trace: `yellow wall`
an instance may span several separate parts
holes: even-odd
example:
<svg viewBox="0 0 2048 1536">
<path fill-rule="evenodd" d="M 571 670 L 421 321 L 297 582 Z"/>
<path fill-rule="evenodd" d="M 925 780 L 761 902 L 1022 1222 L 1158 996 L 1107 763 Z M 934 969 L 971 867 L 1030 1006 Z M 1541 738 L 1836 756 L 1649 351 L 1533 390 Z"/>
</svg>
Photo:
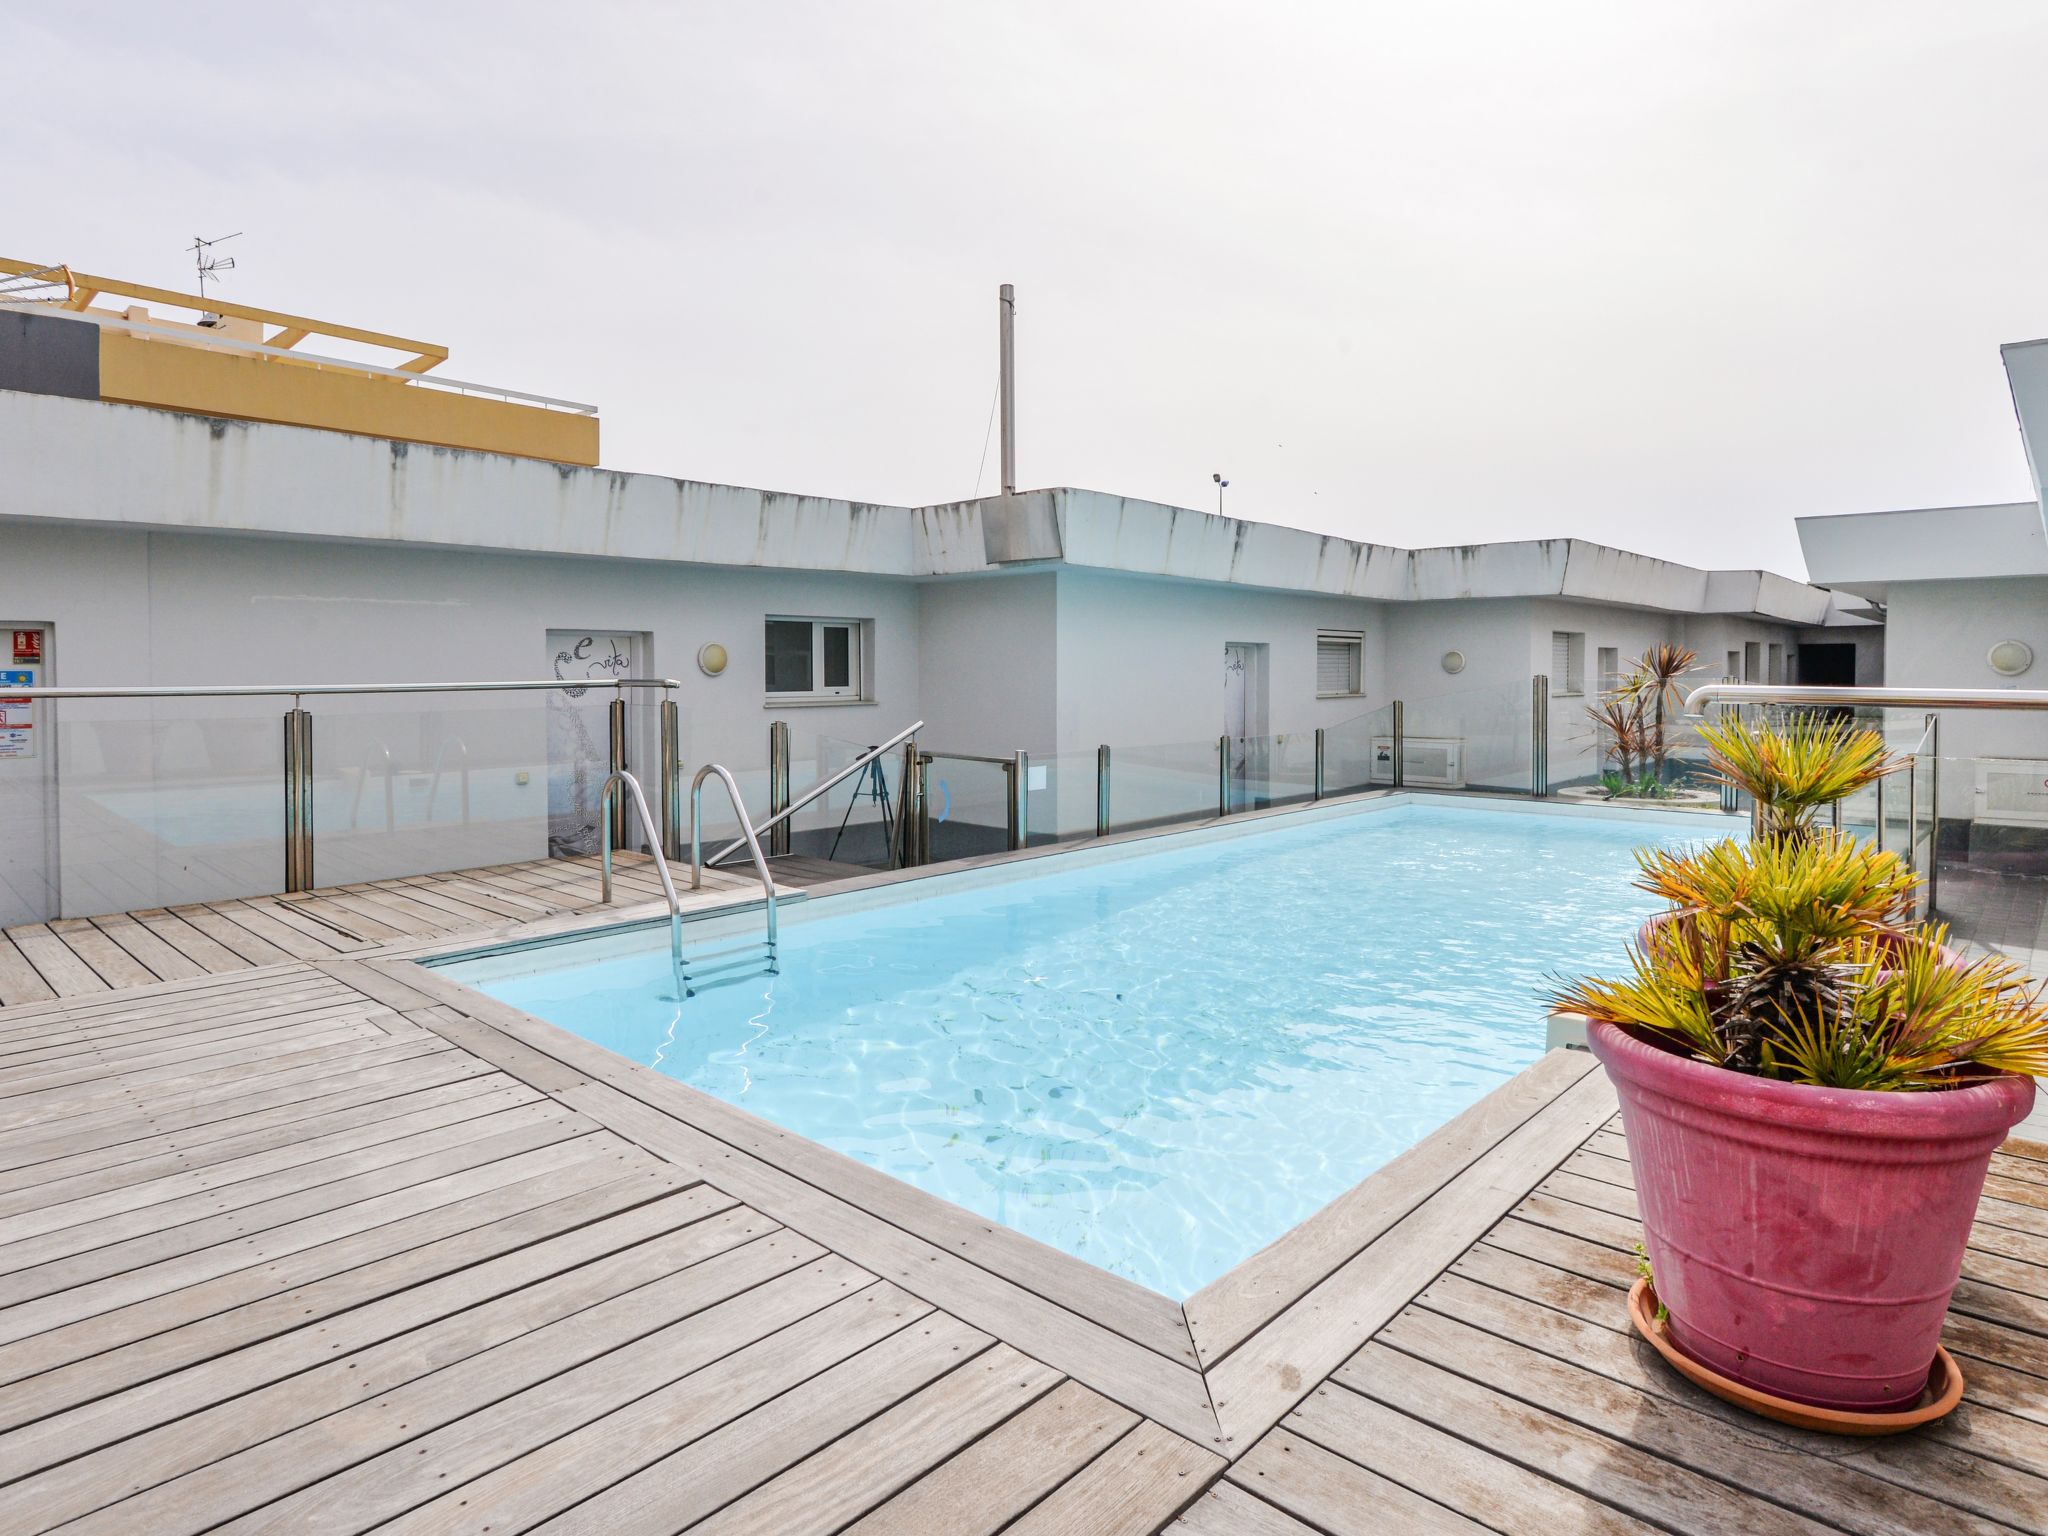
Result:
<svg viewBox="0 0 2048 1536">
<path fill-rule="evenodd" d="M 100 341 L 100 391 L 103 399 L 222 416 L 260 420 L 591 466 L 598 462 L 597 418 L 419 386 L 368 374 L 355 374 L 141 338 L 103 326 Z"/>
</svg>

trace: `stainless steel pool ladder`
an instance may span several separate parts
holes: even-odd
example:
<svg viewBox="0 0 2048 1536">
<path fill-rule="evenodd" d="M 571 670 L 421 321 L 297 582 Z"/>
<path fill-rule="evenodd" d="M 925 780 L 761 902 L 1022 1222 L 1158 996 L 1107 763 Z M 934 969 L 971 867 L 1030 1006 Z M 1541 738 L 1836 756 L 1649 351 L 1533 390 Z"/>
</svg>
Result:
<svg viewBox="0 0 2048 1536">
<path fill-rule="evenodd" d="M 756 830 L 744 806 L 736 780 L 730 771 L 719 764 L 708 764 L 697 772 L 692 784 L 690 798 L 692 889 L 701 889 L 705 865 L 702 855 L 702 796 L 705 779 L 715 776 L 724 783 L 743 835 L 734 846 L 745 845 L 764 890 L 766 934 L 764 941 L 715 950 L 683 960 L 678 949 L 678 967 L 686 995 L 694 991 L 696 982 L 719 973 L 755 970 L 778 973 L 777 900 L 775 888 Z"/>
<path fill-rule="evenodd" d="M 680 903 L 666 861 L 661 852 L 661 842 L 639 781 L 630 773 L 619 769 L 611 773 L 605 781 L 600 795 L 601 859 L 601 897 L 604 904 L 611 904 L 613 897 L 613 854 L 611 809 L 614 794 L 621 785 L 628 789 L 649 846 L 653 851 L 652 860 L 669 908 L 672 969 L 675 976 L 679 998 L 689 996 L 688 977 L 683 965 Z"/>
</svg>

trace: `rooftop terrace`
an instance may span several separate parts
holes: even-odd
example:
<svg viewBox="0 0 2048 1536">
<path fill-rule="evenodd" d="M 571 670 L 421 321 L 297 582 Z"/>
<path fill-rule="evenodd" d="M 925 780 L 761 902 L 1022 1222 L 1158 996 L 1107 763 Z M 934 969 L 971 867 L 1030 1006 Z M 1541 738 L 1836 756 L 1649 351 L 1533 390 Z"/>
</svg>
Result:
<svg viewBox="0 0 2048 1536">
<path fill-rule="evenodd" d="M 1843 1443 L 1741 1418 L 1672 1375 L 1628 1333 L 1622 1303 L 1638 1237 L 1628 1155 L 1605 1078 L 1577 1052 L 1551 1054 L 1185 1308 L 1017 1236 L 421 968 L 431 954 L 592 926 L 596 878 L 586 863 L 552 861 L 11 933 L 0 1059 L 0 1530 L 1010 1532 L 1275 1536 L 1398 1531 L 1985 1532 L 2048 1528 L 2048 1146 L 2013 1141 L 1997 1156 L 1945 1337 L 1970 1377 L 1965 1408 L 1935 1428 L 1889 1441 Z M 621 875 L 635 896 L 655 888 L 645 866 Z M 25 1002 L 22 965 L 49 996 Z"/>
</svg>

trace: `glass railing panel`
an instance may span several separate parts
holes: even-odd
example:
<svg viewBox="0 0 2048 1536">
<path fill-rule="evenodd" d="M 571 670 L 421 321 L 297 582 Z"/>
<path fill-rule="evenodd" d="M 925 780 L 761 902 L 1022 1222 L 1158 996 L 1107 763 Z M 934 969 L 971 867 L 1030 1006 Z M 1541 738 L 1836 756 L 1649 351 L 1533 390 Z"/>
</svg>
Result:
<svg viewBox="0 0 2048 1536">
<path fill-rule="evenodd" d="M 600 705 L 593 730 L 580 704 L 557 706 L 554 695 L 436 695 L 321 698 L 313 712 L 314 879 L 329 886 L 557 857 L 595 856 L 599 848 L 599 804 L 610 762 L 608 721 Z M 654 816 L 659 817 L 657 743 L 628 734 L 628 765 L 643 781 Z M 636 816 L 629 816 L 626 849 L 645 848 Z"/>
<path fill-rule="evenodd" d="M 1325 794 L 1332 795 L 1352 793 L 1392 784 L 1392 739 L 1394 713 L 1391 703 L 1325 729 Z"/>
<path fill-rule="evenodd" d="M 55 723 L 54 753 L 55 831 L 54 863 L 63 915 L 93 915 L 279 892 L 284 886 L 283 713 L 289 701 L 266 698 L 179 698 L 156 700 L 59 700 L 44 704 Z"/>
<path fill-rule="evenodd" d="M 790 853 L 875 868 L 893 867 L 901 844 L 900 820 L 905 802 L 903 791 L 904 751 L 899 745 L 849 775 L 791 817 Z M 844 772 L 879 743 L 792 728 L 789 794 L 794 799 L 833 774 Z M 770 815 L 770 796 L 766 768 L 742 776 L 750 816 L 760 823 Z M 736 825 L 721 841 L 737 835 Z"/>
<path fill-rule="evenodd" d="M 0 687 L 0 929 L 45 921 L 63 915 L 58 857 L 61 846 L 57 771 L 59 755 L 54 713 L 62 706 L 56 701 L 8 697 Z M 40 669 L 24 668 L 15 679 L 35 679 Z M 24 980 L 20 1000 L 28 1000 L 36 986 Z"/>
<path fill-rule="evenodd" d="M 1228 747 L 1228 803 L 1231 814 L 1308 801 L 1314 797 L 1314 732 L 1296 733 L 1231 738 Z"/>
<path fill-rule="evenodd" d="M 1110 812 L 1111 828 L 1119 831 L 1216 816 L 1219 806 L 1219 742 L 1212 741 L 1136 747 L 1114 746 Z"/>
<path fill-rule="evenodd" d="M 1093 749 L 1052 754 L 1029 754 L 1027 772 L 1028 846 L 1093 838 L 1097 832 L 1098 752 Z"/>
<path fill-rule="evenodd" d="M 925 767 L 924 815 L 927 858 L 932 862 L 1004 851 L 1010 846 L 1010 773 L 1007 760 L 965 754 L 933 753 Z"/>
<path fill-rule="evenodd" d="M 1437 788 L 1528 793 L 1531 787 L 1532 697 L 1530 680 L 1523 678 L 1507 683 L 1403 700 L 1403 785 L 1412 788 Z M 1558 698 L 1552 701 L 1551 783 L 1571 782 L 1576 775 L 1575 742 L 1585 733 L 1569 718 L 1579 699 Z M 1589 751 L 1584 775 L 1589 782 L 1594 778 Z"/>
</svg>

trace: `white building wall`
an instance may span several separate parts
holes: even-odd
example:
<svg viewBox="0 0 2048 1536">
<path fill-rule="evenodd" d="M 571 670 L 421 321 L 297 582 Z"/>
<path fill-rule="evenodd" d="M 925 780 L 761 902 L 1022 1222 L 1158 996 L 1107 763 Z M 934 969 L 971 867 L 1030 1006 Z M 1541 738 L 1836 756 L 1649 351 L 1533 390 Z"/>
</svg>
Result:
<svg viewBox="0 0 2048 1536">
<path fill-rule="evenodd" d="M 2048 688 L 2048 576 L 1892 583 L 1888 589 L 1884 682 L 1892 687 Z M 2038 714 L 1951 711 L 1942 714 L 1940 748 L 1944 760 L 1990 756 L 2048 760 L 2048 719 Z M 1945 816 L 1966 816 L 1972 812 L 1976 773 L 1972 764 L 1944 762 L 1941 809 Z M 2031 646 L 2037 658 L 2031 671 L 2013 679 L 1992 670 L 1986 656 L 1992 646 L 2010 638 Z M 1918 712 L 1894 712 L 1907 727 Z"/>
<path fill-rule="evenodd" d="M 766 737 L 771 719 L 790 720 L 800 788 L 824 738 L 855 746 L 879 740 L 919 715 L 918 591 L 911 581 L 815 571 L 770 571 L 223 535 L 105 531 L 0 524 L 0 615 L 54 624 L 55 680 L 68 686 L 400 682 L 549 677 L 549 630 L 588 628 L 647 636 L 643 673 L 680 679 L 685 769 L 720 760 L 738 771 L 757 815 L 765 802 Z M 99 912 L 195 900 L 281 884 L 282 850 L 222 851 L 278 814 L 271 795 L 285 699 L 60 705 L 64 720 L 144 721 L 79 739 L 64 769 L 67 783 L 119 788 L 124 809 L 155 786 L 158 817 L 190 810 L 195 789 L 239 785 L 242 791 L 210 812 L 220 824 L 166 850 L 118 817 L 67 818 L 62 846 L 66 912 Z M 460 738 L 473 762 L 529 773 L 527 785 L 474 784 L 495 805 L 534 803 L 506 820 L 472 864 L 545 855 L 545 695 L 510 695 L 313 700 L 316 761 L 323 779 L 354 772 L 389 748 L 402 783 L 426 775 L 444 737 Z M 812 707 L 770 702 L 765 692 L 765 617 L 774 614 L 869 620 L 869 700 Z M 395 872 L 368 846 L 362 868 L 346 862 L 347 827 L 330 813 L 319 828 L 323 882 Z M 632 758 L 639 767 L 655 762 L 655 693 L 636 702 Z M 699 647 L 715 640 L 731 655 L 724 675 L 708 678 L 694 663 Z M 381 826 L 381 777 L 372 777 L 367 803 L 351 806 L 362 827 Z M 714 792 L 706 792 L 707 826 L 730 826 Z M 414 833 L 415 858 L 440 862 Z"/>
</svg>

